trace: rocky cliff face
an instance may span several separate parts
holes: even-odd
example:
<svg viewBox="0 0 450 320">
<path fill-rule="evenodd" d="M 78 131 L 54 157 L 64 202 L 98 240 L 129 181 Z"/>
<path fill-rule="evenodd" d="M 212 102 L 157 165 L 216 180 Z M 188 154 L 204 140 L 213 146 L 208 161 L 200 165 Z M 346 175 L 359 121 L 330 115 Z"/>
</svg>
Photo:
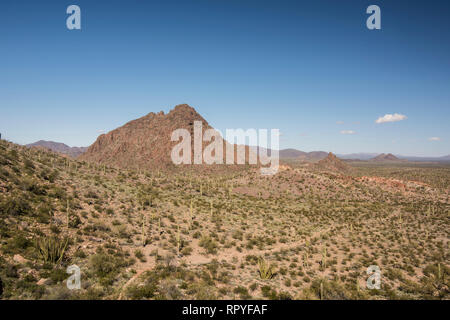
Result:
<svg viewBox="0 0 450 320">
<path fill-rule="evenodd" d="M 202 137 L 206 129 L 213 129 L 204 118 L 193 108 L 186 104 L 178 105 L 167 114 L 160 112 L 156 114 L 150 113 L 143 117 L 129 122 L 123 126 L 116 129 L 106 134 L 103 134 L 98 137 L 95 143 L 90 146 L 86 153 L 80 156 L 81 160 L 93 161 L 104 164 L 112 165 L 124 168 L 139 169 L 169 168 L 174 167 L 171 157 L 172 148 L 180 142 L 170 140 L 173 132 L 178 129 L 186 129 L 191 135 L 191 151 L 192 149 L 191 161 L 193 164 L 194 154 L 194 122 L 199 120 L 202 124 Z M 202 147 L 203 151 L 210 142 L 202 142 Z M 223 153 L 225 158 L 225 150 L 226 142 L 220 138 L 224 145 Z"/>
</svg>

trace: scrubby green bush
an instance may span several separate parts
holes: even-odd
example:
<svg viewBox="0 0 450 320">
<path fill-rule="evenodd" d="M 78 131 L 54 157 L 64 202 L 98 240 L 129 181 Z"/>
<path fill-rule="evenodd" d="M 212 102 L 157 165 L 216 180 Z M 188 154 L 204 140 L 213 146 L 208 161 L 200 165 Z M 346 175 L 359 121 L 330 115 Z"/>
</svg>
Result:
<svg viewBox="0 0 450 320">
<path fill-rule="evenodd" d="M 130 264 L 124 257 L 122 253 L 116 252 L 113 254 L 107 253 L 104 249 L 100 248 L 95 255 L 91 256 L 89 263 L 90 269 L 93 273 L 100 281 L 101 285 L 108 286 L 112 284 L 122 268 Z M 112 248 L 111 250 L 113 253 L 114 251 Z"/>
<path fill-rule="evenodd" d="M 17 234 L 17 235 L 7 241 L 7 244 L 3 246 L 3 251 L 6 253 L 12 254 L 21 253 L 23 252 L 30 247 L 32 247 L 32 242 L 28 239 L 22 234 Z"/>
<path fill-rule="evenodd" d="M 54 268 L 53 270 L 52 268 L 48 274 L 45 274 L 45 276 L 51 279 L 53 283 L 57 284 L 67 279 L 69 276 L 64 268 Z"/>
<path fill-rule="evenodd" d="M 211 237 L 207 236 L 202 236 L 202 237 L 199 242 L 199 246 L 204 248 L 208 254 L 216 254 L 217 252 L 217 244 Z"/>
<path fill-rule="evenodd" d="M 81 224 L 81 220 L 80 218 L 77 214 L 73 213 L 69 215 L 69 227 L 72 228 L 79 228 L 77 227 Z"/>
<path fill-rule="evenodd" d="M 334 281 L 323 279 L 316 279 L 311 283 L 308 294 L 312 294 L 313 299 L 330 300 L 348 300 L 354 298 L 352 294 L 342 283 L 338 281 Z"/>
<path fill-rule="evenodd" d="M 36 280 L 31 274 L 27 274 L 25 277 L 17 281 L 16 285 L 16 289 L 19 293 L 19 294 L 23 292 L 23 293 L 30 294 L 30 292 L 34 299 L 40 299 L 43 295 L 45 292 L 45 288 L 36 284 Z"/>
<path fill-rule="evenodd" d="M 115 265 L 114 257 L 105 253 L 101 253 L 94 255 L 91 257 L 90 264 L 92 269 L 96 276 L 100 278 L 104 278 L 112 274 L 117 272 L 117 268 Z"/>
<path fill-rule="evenodd" d="M 39 175 L 42 179 L 46 180 L 52 183 L 54 183 L 57 178 L 59 174 L 60 173 L 56 170 L 51 171 L 51 170 L 47 168 L 43 168 L 45 169 L 42 169 Z"/>
<path fill-rule="evenodd" d="M 238 294 L 241 299 L 246 300 L 250 299 L 251 297 L 251 296 L 248 291 L 248 289 L 242 286 L 237 286 L 239 287 L 234 288 L 233 292 L 236 294 Z"/>
<path fill-rule="evenodd" d="M 15 197 L 11 197 L 4 200 L 0 204 L 0 212 L 7 215 L 19 216 L 22 215 L 27 215 L 31 214 L 32 209 L 29 203 L 24 197 L 20 196 L 13 196 Z"/>
<path fill-rule="evenodd" d="M 154 297 L 155 296 L 155 292 L 157 288 L 155 284 L 151 284 L 137 285 L 130 286 L 127 288 L 127 292 L 126 294 L 130 299 L 135 300 L 149 299 Z"/>
<path fill-rule="evenodd" d="M 32 161 L 28 159 L 25 159 L 24 161 L 24 165 L 25 169 L 27 169 L 31 171 L 34 169 L 35 169 L 35 167 Z"/>
<path fill-rule="evenodd" d="M 275 300 L 278 298 L 276 290 L 271 288 L 270 286 L 266 285 L 265 285 L 261 287 L 261 290 L 263 297 L 273 300 Z"/>
<path fill-rule="evenodd" d="M 50 205 L 46 204 L 42 204 L 44 205 L 39 206 L 37 210 L 37 221 L 41 223 L 49 223 L 53 210 L 53 209 Z"/>
</svg>

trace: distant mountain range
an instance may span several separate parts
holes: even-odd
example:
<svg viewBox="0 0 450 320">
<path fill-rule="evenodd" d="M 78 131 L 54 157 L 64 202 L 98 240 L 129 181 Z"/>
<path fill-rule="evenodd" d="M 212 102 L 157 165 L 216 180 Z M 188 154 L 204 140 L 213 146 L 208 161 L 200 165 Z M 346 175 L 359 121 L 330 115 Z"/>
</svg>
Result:
<svg viewBox="0 0 450 320">
<path fill-rule="evenodd" d="M 43 148 L 48 149 L 55 152 L 67 155 L 71 157 L 76 157 L 84 153 L 89 148 L 85 147 L 71 147 L 63 143 L 56 142 L 50 141 L 41 140 L 34 143 L 25 145 L 28 147 L 39 147 Z"/>
<path fill-rule="evenodd" d="M 422 162 L 450 162 L 450 155 L 439 157 L 421 157 L 386 154 L 370 153 L 353 153 L 351 154 L 337 154 L 337 157 L 343 160 L 358 160 L 365 161 L 369 160 L 376 161 L 395 161 L 404 160 Z M 52 150 L 52 151 L 67 155 L 71 157 L 77 157 L 86 152 L 89 147 L 71 147 L 63 143 L 42 140 L 26 145 L 28 147 L 40 147 Z M 328 152 L 322 151 L 318 151 L 306 152 L 291 148 L 279 150 L 280 159 L 294 159 L 309 162 L 316 162 L 326 158 L 328 156 Z M 261 151 L 267 150 L 268 155 L 271 155 L 271 150 L 260 147 L 253 147 L 255 146 L 249 148 L 255 153 L 258 149 Z"/>
<path fill-rule="evenodd" d="M 430 161 L 436 161 L 441 162 L 450 161 L 450 155 L 439 157 L 424 157 L 410 156 L 406 156 L 395 154 L 397 155 L 393 155 L 400 160 L 404 160 L 421 162 Z M 370 160 L 380 155 L 381 154 L 375 153 L 354 153 L 352 154 L 339 154 L 338 157 L 342 159 L 349 160 Z"/>
<path fill-rule="evenodd" d="M 343 160 L 359 160 L 366 161 L 371 160 L 380 162 L 381 161 L 398 161 L 402 160 L 415 161 L 430 161 L 445 162 L 450 161 L 450 155 L 445 156 L 441 157 L 424 157 L 406 156 L 389 154 L 369 153 L 354 153 L 350 154 L 336 154 L 337 157 Z M 279 155 L 280 159 L 293 159 L 300 160 L 308 162 L 315 162 L 326 158 L 329 153 L 324 151 L 318 151 L 306 152 L 291 148 L 287 149 L 283 149 L 279 150 Z M 267 150 L 268 155 L 270 155 L 272 150 L 254 146 L 250 147 L 255 153 L 258 149 L 262 151 Z"/>
<path fill-rule="evenodd" d="M 279 155 L 280 159 L 294 159 L 309 162 L 315 162 L 326 158 L 329 153 L 322 151 L 318 151 L 306 152 L 294 149 L 283 149 L 279 151 Z M 249 148 L 254 152 L 267 152 L 267 155 L 271 155 L 272 150 L 260 147 L 253 146 Z"/>
<path fill-rule="evenodd" d="M 450 155 L 439 157 L 424 157 L 406 156 L 398 155 L 396 156 L 400 159 L 405 159 L 411 161 L 433 161 L 446 162 L 450 161 Z"/>
<path fill-rule="evenodd" d="M 342 159 L 349 160 L 369 160 L 376 157 L 376 156 L 380 154 L 377 153 L 354 153 L 350 154 L 337 154 L 338 157 Z"/>
<path fill-rule="evenodd" d="M 371 159 L 368 161 L 379 162 L 393 162 L 404 161 L 408 161 L 406 160 L 402 160 L 390 153 L 388 154 L 382 153 Z"/>
<path fill-rule="evenodd" d="M 191 107 L 187 105 L 178 105 L 167 116 L 162 112 L 157 114 L 151 113 L 139 119 L 131 121 L 122 127 L 100 136 L 94 144 L 89 147 L 70 147 L 63 143 L 41 140 L 25 146 L 30 147 L 40 147 L 73 157 L 80 157 L 86 160 L 92 160 L 124 166 L 135 164 L 146 166 L 150 163 L 167 163 L 171 148 L 170 133 L 177 128 L 185 128 L 191 131 L 194 120 L 202 121 L 204 125 L 203 131 L 211 126 Z M 380 162 L 387 161 L 417 161 L 450 162 L 450 155 L 439 157 L 420 157 L 372 153 L 353 153 L 351 154 L 336 154 L 338 158 L 344 160 L 355 160 Z M 308 162 L 316 162 L 325 159 L 329 156 L 329 152 L 321 151 L 304 152 L 293 148 L 279 150 L 279 159 L 291 159 Z M 248 148 L 254 152 L 266 152 L 270 157 L 272 150 L 259 147 L 252 146 Z M 160 141 L 156 145 L 155 141 Z"/>
</svg>

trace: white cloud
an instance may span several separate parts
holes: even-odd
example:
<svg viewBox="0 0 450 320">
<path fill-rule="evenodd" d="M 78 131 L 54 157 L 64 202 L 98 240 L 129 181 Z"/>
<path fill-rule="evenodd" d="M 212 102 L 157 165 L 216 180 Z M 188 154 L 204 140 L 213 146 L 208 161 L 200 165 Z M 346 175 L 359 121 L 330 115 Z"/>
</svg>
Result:
<svg viewBox="0 0 450 320">
<path fill-rule="evenodd" d="M 336 121 L 336 124 L 340 125 L 344 124 L 344 121 Z"/>
<path fill-rule="evenodd" d="M 98 135 L 99 134 L 101 134 L 105 133 L 105 130 L 99 129 L 101 130 L 97 130 Z"/>
<path fill-rule="evenodd" d="M 386 114 L 382 117 L 380 117 L 375 121 L 377 124 L 389 122 L 394 122 L 401 121 L 407 119 L 407 117 L 408 116 L 396 113 L 394 114 Z"/>
<path fill-rule="evenodd" d="M 439 141 L 442 139 L 439 137 L 431 137 L 427 140 L 432 141 Z"/>
<path fill-rule="evenodd" d="M 356 134 L 356 132 L 352 130 L 343 130 L 339 132 L 342 134 L 347 135 L 351 135 Z"/>
</svg>

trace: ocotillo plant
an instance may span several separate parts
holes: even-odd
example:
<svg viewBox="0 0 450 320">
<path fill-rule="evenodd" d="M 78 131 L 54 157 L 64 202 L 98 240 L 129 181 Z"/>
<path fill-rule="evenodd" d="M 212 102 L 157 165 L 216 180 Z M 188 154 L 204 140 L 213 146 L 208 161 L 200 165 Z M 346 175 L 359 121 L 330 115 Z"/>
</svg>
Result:
<svg viewBox="0 0 450 320">
<path fill-rule="evenodd" d="M 275 275 L 275 273 L 272 266 L 269 265 L 263 258 L 259 258 L 258 261 L 258 272 L 262 280 L 268 280 L 272 279 Z"/>
<path fill-rule="evenodd" d="M 45 263 L 50 262 L 56 264 L 60 263 L 64 256 L 65 251 L 68 245 L 68 237 L 64 240 L 60 240 L 59 238 L 55 237 L 47 237 L 36 240 L 35 245 L 36 248 L 43 259 Z"/>
<path fill-rule="evenodd" d="M 210 199 L 210 213 L 212 217 L 213 215 L 213 201 L 214 200 Z"/>
</svg>

